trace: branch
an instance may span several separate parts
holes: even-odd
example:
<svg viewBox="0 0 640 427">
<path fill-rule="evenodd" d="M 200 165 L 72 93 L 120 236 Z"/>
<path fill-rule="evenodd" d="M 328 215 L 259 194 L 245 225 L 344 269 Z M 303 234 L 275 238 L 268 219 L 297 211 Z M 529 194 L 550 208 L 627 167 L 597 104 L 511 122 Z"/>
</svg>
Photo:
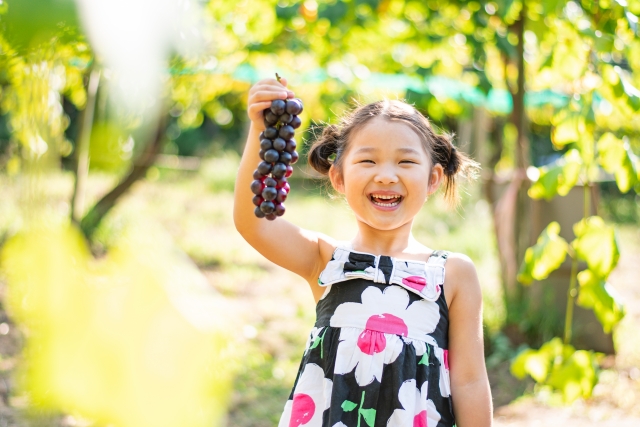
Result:
<svg viewBox="0 0 640 427">
<path fill-rule="evenodd" d="M 80 223 L 80 227 L 86 238 L 90 240 L 93 234 L 105 216 L 115 205 L 118 199 L 137 181 L 145 176 L 147 171 L 154 163 L 162 145 L 166 131 L 166 116 L 162 115 L 153 138 L 146 146 L 144 150 L 140 155 L 133 163 L 133 167 L 127 176 L 116 186 L 99 200 L 82 219 Z"/>
</svg>

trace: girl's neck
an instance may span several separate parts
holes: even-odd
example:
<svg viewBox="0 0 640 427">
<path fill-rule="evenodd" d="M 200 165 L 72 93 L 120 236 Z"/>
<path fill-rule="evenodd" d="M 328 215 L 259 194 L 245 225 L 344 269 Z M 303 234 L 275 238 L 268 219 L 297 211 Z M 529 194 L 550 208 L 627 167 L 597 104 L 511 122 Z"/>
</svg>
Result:
<svg viewBox="0 0 640 427">
<path fill-rule="evenodd" d="M 358 222 L 359 230 L 352 242 L 352 246 L 353 250 L 375 254 L 394 256 L 410 253 L 423 252 L 418 247 L 424 248 L 413 236 L 411 232 L 411 223 L 406 224 L 397 229 L 391 230 L 381 230 L 375 229 L 361 222 Z"/>
</svg>

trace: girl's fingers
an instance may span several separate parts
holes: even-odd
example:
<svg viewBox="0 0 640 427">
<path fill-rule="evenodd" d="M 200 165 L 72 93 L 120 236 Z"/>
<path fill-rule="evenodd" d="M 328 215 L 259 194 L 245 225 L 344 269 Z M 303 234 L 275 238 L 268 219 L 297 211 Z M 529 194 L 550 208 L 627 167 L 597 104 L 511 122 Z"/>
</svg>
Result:
<svg viewBox="0 0 640 427">
<path fill-rule="evenodd" d="M 260 102 L 252 104 L 248 107 L 248 110 L 250 114 L 263 111 L 264 110 L 270 107 L 271 103 L 271 101 L 263 101 L 265 102 Z"/>
<path fill-rule="evenodd" d="M 271 101 L 277 99 L 285 99 L 290 95 L 285 91 L 265 90 L 263 91 L 256 92 L 250 95 L 249 100 L 249 104 L 265 101 Z"/>
</svg>

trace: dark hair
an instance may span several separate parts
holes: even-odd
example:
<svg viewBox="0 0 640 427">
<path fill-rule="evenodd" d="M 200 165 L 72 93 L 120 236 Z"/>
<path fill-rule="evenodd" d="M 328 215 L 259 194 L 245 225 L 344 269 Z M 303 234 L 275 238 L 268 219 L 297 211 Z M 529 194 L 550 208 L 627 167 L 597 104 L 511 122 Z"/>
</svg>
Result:
<svg viewBox="0 0 640 427">
<path fill-rule="evenodd" d="M 456 181 L 456 175 L 469 179 L 474 179 L 479 169 L 479 164 L 453 146 L 453 135 L 435 133 L 428 119 L 413 106 L 398 100 L 383 100 L 358 107 L 344 116 L 339 125 L 326 125 L 321 134 L 315 141 L 311 147 L 308 156 L 309 165 L 323 175 L 327 175 L 331 166 L 341 168 L 343 155 L 348 147 L 350 135 L 372 119 L 379 116 L 391 121 L 401 121 L 410 126 L 419 136 L 427 153 L 428 153 L 433 165 L 439 164 L 444 168 L 445 182 L 444 197 L 450 206 L 457 206 L 459 202 L 458 185 Z"/>
</svg>

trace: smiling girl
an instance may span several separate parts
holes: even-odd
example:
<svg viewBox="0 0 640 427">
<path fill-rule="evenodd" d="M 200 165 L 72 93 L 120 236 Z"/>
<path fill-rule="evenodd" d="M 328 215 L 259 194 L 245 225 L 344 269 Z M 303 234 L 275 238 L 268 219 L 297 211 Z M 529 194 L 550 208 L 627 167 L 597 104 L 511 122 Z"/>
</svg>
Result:
<svg viewBox="0 0 640 427">
<path fill-rule="evenodd" d="M 492 405 L 483 352 L 481 291 L 474 265 L 466 255 L 432 249 L 417 241 L 411 231 L 414 219 L 427 199 L 444 184 L 446 198 L 453 206 L 457 201 L 456 175 L 473 175 L 478 165 L 453 147 L 450 136 L 435 134 L 426 118 L 413 107 L 400 101 L 381 101 L 359 107 L 347 115 L 339 125 L 328 125 L 310 149 L 309 164 L 320 173 L 328 176 L 334 189 L 345 197 L 357 220 L 357 235 L 352 241 L 341 241 L 314 231 L 302 229 L 279 217 L 273 222 L 255 218 L 250 187 L 253 169 L 259 162 L 259 134 L 264 128 L 262 111 L 270 106 L 272 100 L 291 98 L 295 95 L 286 88 L 286 79 L 259 81 L 249 92 L 248 113 L 252 123 L 236 183 L 234 214 L 235 226 L 249 244 L 271 261 L 299 275 L 308 282 L 316 302 L 317 319 L 306 345 L 299 372 L 278 427 L 394 427 L 491 426 Z"/>
</svg>

